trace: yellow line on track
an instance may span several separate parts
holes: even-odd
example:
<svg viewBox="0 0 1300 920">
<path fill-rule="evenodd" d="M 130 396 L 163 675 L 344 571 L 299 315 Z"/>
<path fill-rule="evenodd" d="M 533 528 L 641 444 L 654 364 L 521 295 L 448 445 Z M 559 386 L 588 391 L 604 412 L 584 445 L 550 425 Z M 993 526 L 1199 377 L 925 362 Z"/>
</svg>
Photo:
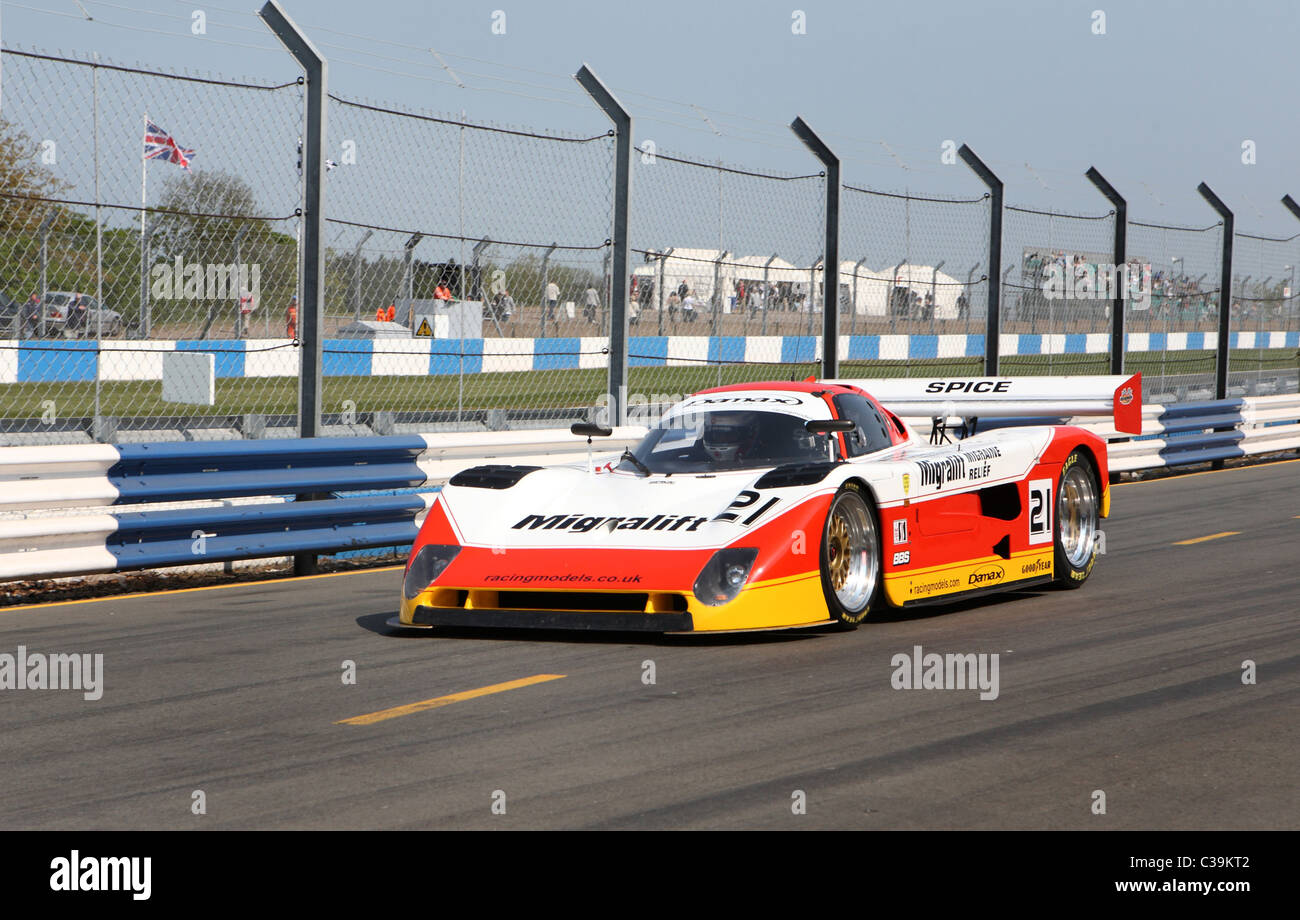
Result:
<svg viewBox="0 0 1300 920">
<path fill-rule="evenodd" d="M 98 597 L 46 602 L 24 605 L 0 606 L 0 615 L 18 611 L 38 609 L 51 607 L 103 602 L 171 595 L 214 590 L 278 584 L 359 574 L 383 572 L 405 569 L 405 564 L 400 565 L 379 567 L 302 576 L 291 576 L 268 579 L 147 592 L 124 593 Z"/>
<path fill-rule="evenodd" d="M 1191 545 L 1240 534 L 1240 532 L 1222 532 L 1214 534 L 1182 541 L 1177 541 L 1172 545 Z"/>
<path fill-rule="evenodd" d="M 1109 488 L 1115 488 L 1123 486 L 1142 485 L 1155 483 L 1176 481 L 1198 476 L 1211 475 L 1234 472 L 1242 470 L 1257 469 L 1294 463 L 1300 463 L 1300 459 L 1288 459 L 1226 468 L 1219 470 L 1208 470 L 1193 472 L 1178 473 L 1174 475 L 1144 480 L 1134 480 L 1110 485 Z"/>
<path fill-rule="evenodd" d="M 334 724 L 366 725 L 452 704 L 457 702 L 564 678 L 567 675 L 539 674 L 534 676 L 497 684 L 391 708 L 341 720 Z"/>
</svg>

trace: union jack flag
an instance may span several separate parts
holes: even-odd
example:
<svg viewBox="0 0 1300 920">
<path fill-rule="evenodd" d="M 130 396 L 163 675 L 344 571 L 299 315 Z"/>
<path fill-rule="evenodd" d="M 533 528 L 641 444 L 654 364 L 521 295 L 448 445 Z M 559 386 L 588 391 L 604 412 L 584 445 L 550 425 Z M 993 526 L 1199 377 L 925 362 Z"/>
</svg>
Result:
<svg viewBox="0 0 1300 920">
<path fill-rule="evenodd" d="M 172 136 L 150 121 L 146 121 L 146 129 L 143 137 L 144 159 L 160 159 L 180 166 L 189 171 L 191 158 L 195 155 L 194 149 L 180 147 Z"/>
</svg>

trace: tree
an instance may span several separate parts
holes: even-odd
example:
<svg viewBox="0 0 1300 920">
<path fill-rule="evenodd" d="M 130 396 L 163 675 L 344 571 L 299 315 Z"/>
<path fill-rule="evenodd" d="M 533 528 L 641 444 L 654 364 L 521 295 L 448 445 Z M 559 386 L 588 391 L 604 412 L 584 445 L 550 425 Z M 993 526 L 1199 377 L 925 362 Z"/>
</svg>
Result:
<svg viewBox="0 0 1300 920">
<path fill-rule="evenodd" d="M 68 186 L 40 161 L 38 146 L 22 129 L 0 117 L 0 263 L 4 270 L 0 282 L 9 294 L 21 299 L 40 285 L 40 224 L 51 213 L 55 219 L 48 230 L 54 235 L 74 214 L 52 200 L 65 192 Z M 55 254 L 50 252 L 51 263 Z"/>
<path fill-rule="evenodd" d="M 276 336 L 283 333 L 278 313 L 272 325 L 262 312 L 287 303 L 297 287 L 297 242 L 293 234 L 284 232 L 290 225 L 261 216 L 252 187 L 239 176 L 216 170 L 197 170 L 190 172 L 175 171 L 164 180 L 160 204 L 151 216 L 156 223 L 151 255 L 151 272 L 160 271 L 172 281 L 172 297 L 163 299 L 155 313 L 155 321 L 176 323 L 169 334 L 229 334 L 237 309 L 241 277 L 256 282 L 257 312 L 252 319 L 253 329 L 271 328 Z M 205 279 L 201 292 L 185 288 L 174 275 L 178 259 L 185 272 L 194 271 Z M 226 273 L 224 269 L 236 264 L 236 241 L 244 275 Z M 219 283 L 206 282 L 209 276 Z"/>
</svg>

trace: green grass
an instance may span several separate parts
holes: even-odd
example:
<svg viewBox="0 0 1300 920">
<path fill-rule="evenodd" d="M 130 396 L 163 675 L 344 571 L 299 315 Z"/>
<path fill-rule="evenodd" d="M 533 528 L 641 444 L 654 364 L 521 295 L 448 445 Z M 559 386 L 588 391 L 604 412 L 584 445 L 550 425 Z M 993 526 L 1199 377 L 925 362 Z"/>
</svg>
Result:
<svg viewBox="0 0 1300 920">
<path fill-rule="evenodd" d="M 349 400 L 358 412 L 514 408 L 550 408 L 593 404 L 606 389 L 607 371 L 602 368 L 418 377 L 329 377 L 324 381 L 323 410 L 328 413 L 345 411 Z M 161 402 L 161 381 L 103 382 L 98 393 L 101 416 L 187 416 L 255 414 L 294 414 L 297 398 L 297 378 L 278 377 L 216 380 L 216 406 L 206 407 Z M 819 371 L 816 364 L 629 368 L 629 392 L 647 396 L 685 394 L 711 386 L 746 381 L 802 379 Z M 0 384 L 0 418 L 40 418 L 50 400 L 59 418 L 93 416 L 96 386 L 93 382 Z M 982 373 L 981 358 L 914 361 L 841 362 L 841 378 L 953 375 L 973 376 Z M 1109 358 L 1104 355 L 1008 356 L 1001 363 L 1003 375 L 1076 374 L 1109 374 Z M 1213 373 L 1214 352 L 1137 353 L 1129 358 L 1127 370 L 1147 375 Z M 1295 368 L 1296 353 L 1289 349 L 1233 351 L 1231 371 Z"/>
</svg>

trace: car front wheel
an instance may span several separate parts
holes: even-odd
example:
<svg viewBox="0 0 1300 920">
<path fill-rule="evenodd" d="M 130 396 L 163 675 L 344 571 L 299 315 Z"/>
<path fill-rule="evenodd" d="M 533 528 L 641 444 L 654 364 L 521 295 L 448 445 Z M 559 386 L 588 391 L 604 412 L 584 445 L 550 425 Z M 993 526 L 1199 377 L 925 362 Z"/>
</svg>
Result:
<svg viewBox="0 0 1300 920">
<path fill-rule="evenodd" d="M 825 521 L 820 550 L 821 580 L 830 618 L 843 628 L 853 628 L 866 619 L 878 595 L 881 575 L 881 543 L 874 510 L 864 488 L 856 482 L 844 483 L 835 495 Z"/>
</svg>

